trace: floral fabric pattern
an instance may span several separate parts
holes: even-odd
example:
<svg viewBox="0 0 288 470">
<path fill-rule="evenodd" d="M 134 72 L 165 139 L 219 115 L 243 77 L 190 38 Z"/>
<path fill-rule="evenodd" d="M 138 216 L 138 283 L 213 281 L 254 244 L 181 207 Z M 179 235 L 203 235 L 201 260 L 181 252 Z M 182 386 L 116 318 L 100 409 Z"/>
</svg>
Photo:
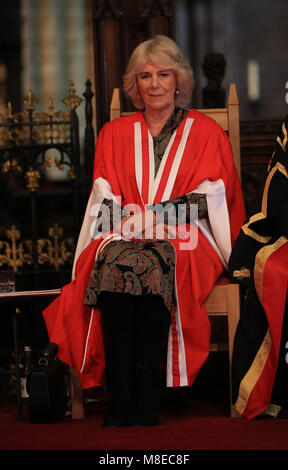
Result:
<svg viewBox="0 0 288 470">
<path fill-rule="evenodd" d="M 110 243 L 103 249 L 94 265 L 88 284 L 84 301 L 84 305 L 97 305 L 97 301 L 99 294 L 103 291 L 107 291 L 119 293 L 127 293 L 133 295 L 160 295 L 169 311 L 172 312 L 174 301 L 174 286 L 175 256 L 174 249 L 171 243 L 164 241 L 150 242 L 152 241 L 128 241 L 123 240 Z"/>
</svg>

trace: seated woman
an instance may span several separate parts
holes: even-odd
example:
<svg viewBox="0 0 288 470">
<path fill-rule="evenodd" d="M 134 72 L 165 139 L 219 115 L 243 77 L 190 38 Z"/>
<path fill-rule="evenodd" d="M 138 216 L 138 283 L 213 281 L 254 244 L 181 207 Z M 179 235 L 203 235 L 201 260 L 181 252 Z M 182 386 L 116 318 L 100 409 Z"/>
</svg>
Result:
<svg viewBox="0 0 288 470">
<path fill-rule="evenodd" d="M 244 205 L 238 176 L 234 165 L 230 142 L 222 128 L 211 119 L 193 109 L 189 111 L 184 107 L 189 103 L 194 84 L 192 71 L 176 44 L 166 36 L 160 35 L 139 45 L 130 58 L 124 78 L 124 90 L 139 111 L 133 114 L 105 124 L 98 137 L 96 146 L 93 184 L 76 250 L 72 282 L 64 287 L 61 294 L 44 312 L 50 340 L 58 345 L 58 357 L 78 371 L 81 384 L 84 389 L 103 385 L 104 370 L 111 390 L 111 408 L 104 420 L 103 426 L 154 425 L 158 423 L 160 387 L 164 361 L 166 361 L 166 382 L 169 387 L 190 386 L 193 382 L 209 353 L 210 326 L 205 307 L 205 301 L 221 273 L 226 268 L 232 245 L 245 219 Z"/>
<path fill-rule="evenodd" d="M 240 414 L 249 419 L 257 417 L 276 417 L 283 406 L 288 405 L 288 365 L 287 361 L 288 333 L 288 305 L 287 301 L 288 263 L 288 165 L 287 139 L 288 117 L 283 124 L 276 142 L 276 147 L 268 167 L 268 174 L 263 192 L 260 212 L 253 215 L 242 228 L 233 248 L 229 264 L 231 278 L 243 284 L 248 293 L 241 314 L 235 338 L 232 369 L 233 395 L 233 402 Z"/>
</svg>

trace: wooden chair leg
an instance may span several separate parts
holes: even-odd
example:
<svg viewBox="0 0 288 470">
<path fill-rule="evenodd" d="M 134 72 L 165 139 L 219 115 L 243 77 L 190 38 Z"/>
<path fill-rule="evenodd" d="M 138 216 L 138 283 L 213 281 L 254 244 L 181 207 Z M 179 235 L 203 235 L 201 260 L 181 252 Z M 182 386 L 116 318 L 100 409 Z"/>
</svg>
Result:
<svg viewBox="0 0 288 470">
<path fill-rule="evenodd" d="M 234 339 L 238 322 L 240 317 L 240 292 L 239 285 L 235 284 L 230 284 L 227 288 L 228 317 L 228 330 L 229 352 L 229 369 L 230 391 L 230 413 L 231 417 L 239 417 L 241 416 L 235 409 L 232 403 L 232 365 L 233 349 Z"/>
<path fill-rule="evenodd" d="M 71 392 L 71 399 L 72 415 L 72 419 L 83 419 L 84 417 L 84 411 L 83 394 L 78 375 L 75 369 L 70 367 Z"/>
</svg>

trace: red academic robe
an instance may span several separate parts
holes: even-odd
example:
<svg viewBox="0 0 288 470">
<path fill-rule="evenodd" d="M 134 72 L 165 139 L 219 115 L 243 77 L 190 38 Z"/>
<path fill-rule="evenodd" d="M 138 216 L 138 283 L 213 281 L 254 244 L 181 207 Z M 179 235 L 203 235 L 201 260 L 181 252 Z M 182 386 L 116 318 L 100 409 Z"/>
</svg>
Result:
<svg viewBox="0 0 288 470">
<path fill-rule="evenodd" d="M 99 311 L 82 304 L 90 274 L 98 254 L 106 244 L 119 237 L 118 233 L 111 232 L 93 239 L 93 232 L 100 204 L 104 198 L 120 200 L 123 207 L 134 203 L 143 210 L 146 204 L 156 204 L 194 191 L 206 194 L 210 226 L 199 221 L 198 240 L 196 248 L 178 239 L 171 239 L 176 254 L 175 284 L 176 304 L 169 335 L 166 373 L 168 386 L 186 386 L 192 384 L 208 355 L 210 336 L 210 325 L 205 308 L 205 302 L 217 279 L 227 265 L 232 245 L 245 219 L 245 209 L 239 180 L 234 164 L 230 143 L 222 128 L 212 119 L 191 109 L 171 137 L 155 179 L 154 169 L 153 140 L 141 112 L 107 123 L 99 134 L 96 145 L 93 184 L 76 250 L 72 281 L 62 289 L 61 295 L 50 304 L 43 313 L 51 342 L 58 344 L 60 359 L 77 369 L 83 389 L 101 385 L 105 368 L 104 345 Z"/>
</svg>

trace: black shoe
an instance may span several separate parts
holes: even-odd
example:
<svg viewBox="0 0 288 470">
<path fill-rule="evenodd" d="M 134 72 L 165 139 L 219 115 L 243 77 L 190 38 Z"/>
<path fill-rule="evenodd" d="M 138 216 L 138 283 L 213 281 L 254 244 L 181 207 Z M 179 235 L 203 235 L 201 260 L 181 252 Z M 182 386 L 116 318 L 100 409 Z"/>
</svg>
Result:
<svg viewBox="0 0 288 470">
<path fill-rule="evenodd" d="M 281 406 L 272 404 L 269 404 L 267 408 L 261 413 L 254 418 L 255 419 L 260 420 L 258 419 L 264 420 L 262 419 L 271 420 L 276 419 L 281 411 Z"/>
<path fill-rule="evenodd" d="M 125 419 L 114 416 L 107 415 L 109 416 L 105 416 L 103 420 L 102 427 L 106 428 L 125 427 L 129 425 L 127 420 Z"/>
<path fill-rule="evenodd" d="M 159 424 L 158 421 L 158 415 L 154 414 L 148 413 L 145 415 L 141 413 L 142 414 L 134 414 L 131 418 L 129 422 L 130 427 L 131 426 L 137 427 L 150 426 L 156 426 Z"/>
<path fill-rule="evenodd" d="M 131 420 L 129 425 L 135 427 L 143 427 L 156 426 L 159 424 L 157 419 L 150 420 L 138 419 L 134 419 L 136 420 Z"/>
<path fill-rule="evenodd" d="M 129 425 L 130 416 L 131 416 L 130 412 L 130 408 L 128 411 L 127 406 L 123 406 L 127 404 L 124 402 L 121 403 L 117 402 L 115 407 L 115 402 L 112 401 L 109 406 L 107 413 L 104 417 L 102 425 L 102 427 L 106 428 L 119 427 L 125 427 Z"/>
</svg>

